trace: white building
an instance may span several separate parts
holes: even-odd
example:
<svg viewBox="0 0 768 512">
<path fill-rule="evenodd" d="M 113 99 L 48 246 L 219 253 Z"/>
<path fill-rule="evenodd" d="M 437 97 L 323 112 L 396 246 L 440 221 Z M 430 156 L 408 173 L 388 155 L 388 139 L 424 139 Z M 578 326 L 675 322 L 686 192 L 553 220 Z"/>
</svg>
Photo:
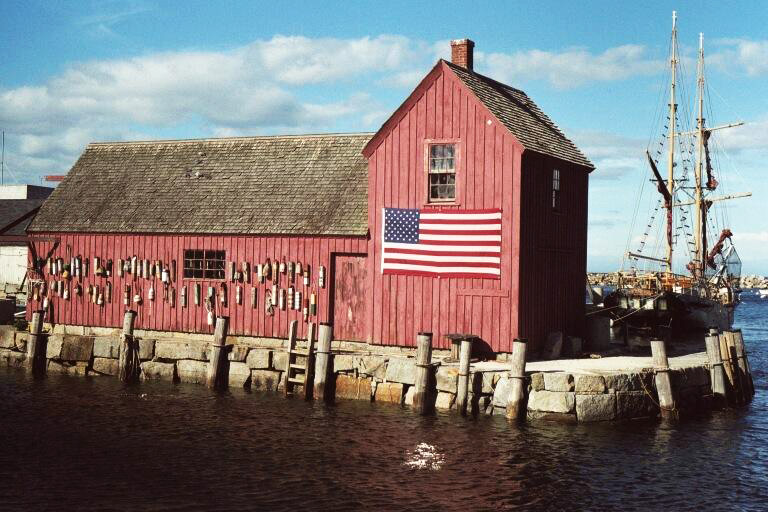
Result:
<svg viewBox="0 0 768 512">
<path fill-rule="evenodd" d="M 0 295 L 17 293 L 26 273 L 28 257 L 28 250 L 26 242 L 19 238 L 8 240 L 8 237 L 21 237 L 25 235 L 25 229 L 36 213 L 40 206 L 53 190 L 54 188 L 31 185 L 1 185 L 0 190 Z"/>
</svg>

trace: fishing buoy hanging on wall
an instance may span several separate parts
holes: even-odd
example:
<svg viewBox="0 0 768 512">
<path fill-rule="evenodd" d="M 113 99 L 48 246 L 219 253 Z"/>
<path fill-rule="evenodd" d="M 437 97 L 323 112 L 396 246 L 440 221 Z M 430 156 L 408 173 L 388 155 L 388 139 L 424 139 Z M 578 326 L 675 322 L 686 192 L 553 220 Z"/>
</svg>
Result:
<svg viewBox="0 0 768 512">
<path fill-rule="evenodd" d="M 171 286 L 168 291 L 168 296 L 171 308 L 175 308 L 175 288 Z"/>
<path fill-rule="evenodd" d="M 161 281 L 164 285 L 168 285 L 170 282 L 170 272 L 168 268 L 163 268 L 163 269 L 161 273 Z"/>
<path fill-rule="evenodd" d="M 112 283 L 108 282 L 106 285 L 105 295 L 105 299 L 107 303 L 110 303 L 112 298 Z"/>
<path fill-rule="evenodd" d="M 223 307 L 227 307 L 227 288 L 225 284 L 226 283 L 221 283 L 220 286 L 220 302 L 222 306 Z"/>
<path fill-rule="evenodd" d="M 123 277 L 124 275 L 125 269 L 125 265 L 124 260 L 120 259 L 118 259 L 118 277 Z"/>
<path fill-rule="evenodd" d="M 257 306 L 258 289 L 255 286 L 251 288 L 251 305 L 254 310 Z"/>
<path fill-rule="evenodd" d="M 194 302 L 195 306 L 199 306 L 200 305 L 201 297 L 201 290 L 200 285 L 201 284 L 198 283 L 194 284 Z"/>
<path fill-rule="evenodd" d="M 296 290 L 294 297 L 294 300 L 293 309 L 297 311 L 301 311 L 302 301 L 302 295 L 301 291 Z"/>
<path fill-rule="evenodd" d="M 241 266 L 242 274 L 244 283 L 249 284 L 250 282 L 250 268 L 249 263 L 244 261 Z"/>
<path fill-rule="evenodd" d="M 321 265 L 319 268 L 318 275 L 318 284 L 320 288 L 325 288 L 325 280 L 326 276 L 325 267 Z"/>
<path fill-rule="evenodd" d="M 310 284 L 310 266 L 306 264 L 306 268 L 304 270 L 303 278 L 303 282 L 304 286 L 309 286 Z"/>
<path fill-rule="evenodd" d="M 180 299 L 182 308 L 186 308 L 187 306 L 187 287 L 188 286 L 184 285 L 181 290 L 181 297 Z"/>
<path fill-rule="evenodd" d="M 126 284 L 125 286 L 124 284 L 123 303 L 127 307 L 130 303 L 131 288 L 130 285 Z"/>
<path fill-rule="evenodd" d="M 316 295 L 313 291 L 310 296 L 309 303 L 309 311 L 310 315 L 315 316 L 317 313 L 317 300 Z"/>
<path fill-rule="evenodd" d="M 279 296 L 278 301 L 280 310 L 285 310 L 286 308 L 286 293 L 285 289 L 280 289 L 279 292 Z"/>
<path fill-rule="evenodd" d="M 236 303 L 239 305 L 243 304 L 242 303 L 242 288 L 239 284 L 236 288 Z"/>
</svg>

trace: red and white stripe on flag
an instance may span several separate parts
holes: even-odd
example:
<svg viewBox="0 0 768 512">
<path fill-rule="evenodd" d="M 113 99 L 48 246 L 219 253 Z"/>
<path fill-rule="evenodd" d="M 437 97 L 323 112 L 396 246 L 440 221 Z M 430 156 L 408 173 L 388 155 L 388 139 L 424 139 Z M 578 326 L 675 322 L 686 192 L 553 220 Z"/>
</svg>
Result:
<svg viewBox="0 0 768 512">
<path fill-rule="evenodd" d="M 501 210 L 460 210 L 444 211 L 383 208 L 382 274 L 419 275 L 417 276 L 480 278 L 500 279 L 502 230 L 501 225 Z"/>
</svg>

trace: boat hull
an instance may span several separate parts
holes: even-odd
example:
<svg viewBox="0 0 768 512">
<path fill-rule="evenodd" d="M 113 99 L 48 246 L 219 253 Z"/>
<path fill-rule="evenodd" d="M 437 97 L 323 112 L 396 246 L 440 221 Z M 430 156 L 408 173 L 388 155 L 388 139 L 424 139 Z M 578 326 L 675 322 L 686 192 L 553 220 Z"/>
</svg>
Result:
<svg viewBox="0 0 768 512">
<path fill-rule="evenodd" d="M 650 331 L 652 336 L 661 336 L 670 331 L 676 334 L 704 331 L 714 327 L 721 331 L 731 329 L 733 322 L 734 307 L 711 299 L 687 294 L 668 292 L 652 297 L 637 296 L 630 290 L 617 290 L 606 297 L 604 303 L 606 313 L 611 315 L 615 326 L 625 325 L 627 328 Z"/>
</svg>

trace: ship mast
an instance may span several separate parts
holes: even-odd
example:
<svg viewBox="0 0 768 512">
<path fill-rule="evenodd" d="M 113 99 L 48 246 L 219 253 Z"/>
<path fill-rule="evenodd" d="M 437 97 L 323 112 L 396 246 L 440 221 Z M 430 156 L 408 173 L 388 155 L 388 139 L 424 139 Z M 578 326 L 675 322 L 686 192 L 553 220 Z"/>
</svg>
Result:
<svg viewBox="0 0 768 512">
<path fill-rule="evenodd" d="M 703 279 L 705 274 L 706 264 L 706 213 L 704 209 L 702 188 L 704 152 L 704 138 L 705 134 L 704 121 L 704 70 L 703 33 L 699 33 L 699 48 L 697 68 L 697 105 L 698 109 L 697 118 L 697 157 L 695 169 L 695 207 L 696 215 L 695 248 L 696 259 L 694 264 L 696 268 L 695 277 Z"/>
<path fill-rule="evenodd" d="M 677 57 L 677 48 L 676 11 L 673 11 L 672 20 L 671 59 L 670 58 L 671 76 L 669 112 L 669 131 L 668 140 L 669 144 L 668 163 L 668 175 L 667 188 L 670 198 L 666 206 L 668 210 L 667 215 L 667 255 L 666 262 L 669 273 L 672 273 L 673 246 L 674 212 L 673 212 L 675 192 L 674 168 L 675 166 L 674 157 L 676 133 L 676 79 Z"/>
</svg>

